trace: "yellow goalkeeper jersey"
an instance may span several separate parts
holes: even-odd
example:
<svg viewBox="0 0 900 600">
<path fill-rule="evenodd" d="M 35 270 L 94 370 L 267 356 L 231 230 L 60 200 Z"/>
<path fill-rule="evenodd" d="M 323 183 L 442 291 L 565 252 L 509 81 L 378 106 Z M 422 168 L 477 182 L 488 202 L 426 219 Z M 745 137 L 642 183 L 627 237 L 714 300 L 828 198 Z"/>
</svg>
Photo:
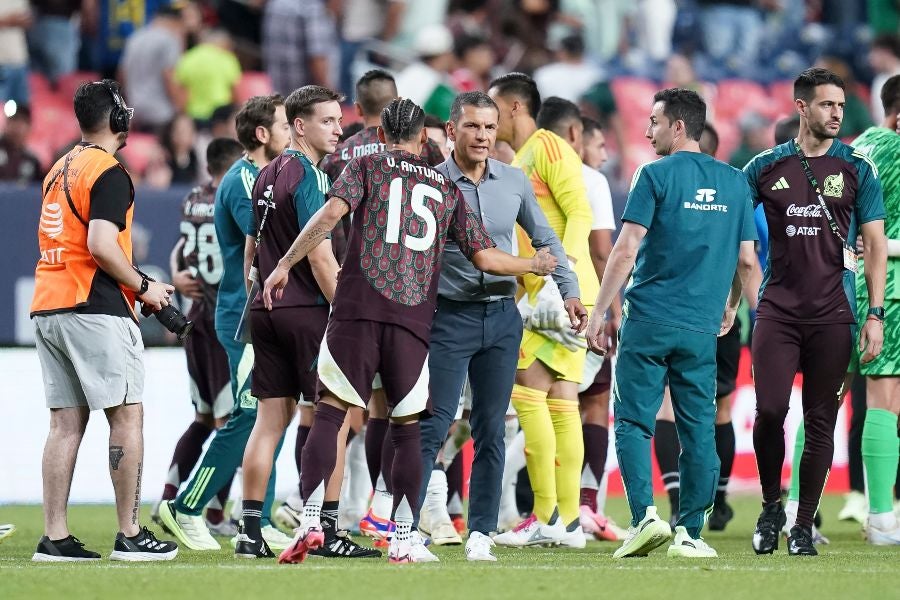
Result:
<svg viewBox="0 0 900 600">
<path fill-rule="evenodd" d="M 555 133 L 544 129 L 537 129 L 516 153 L 512 165 L 521 168 L 531 181 L 538 203 L 551 226 L 560 238 L 567 255 L 576 259 L 575 270 L 579 283 L 582 304 L 593 305 L 599 290 L 599 283 L 590 257 L 588 239 L 591 230 L 593 219 L 582 174 L 581 159 L 572 147 Z M 532 276 L 524 276 L 525 289 L 532 298 L 543 285 L 543 278 Z M 519 228 L 520 255 L 531 255 L 534 251 L 524 231 Z"/>
</svg>

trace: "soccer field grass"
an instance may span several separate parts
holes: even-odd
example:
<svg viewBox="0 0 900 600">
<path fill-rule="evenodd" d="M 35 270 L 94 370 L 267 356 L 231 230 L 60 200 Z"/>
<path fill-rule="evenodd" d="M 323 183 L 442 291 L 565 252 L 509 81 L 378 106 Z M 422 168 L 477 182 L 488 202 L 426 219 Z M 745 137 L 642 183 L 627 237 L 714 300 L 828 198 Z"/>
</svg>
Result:
<svg viewBox="0 0 900 600">
<path fill-rule="evenodd" d="M 485 598 L 609 598 L 770 599 L 774 598 L 813 599 L 839 598 L 888 600 L 900 598 L 900 547 L 872 547 L 863 542 L 856 523 L 838 523 L 835 516 L 841 504 L 841 497 L 826 497 L 821 508 L 826 521 L 823 530 L 833 542 L 816 558 L 788 558 L 783 542 L 776 555 L 756 557 L 750 548 L 750 537 L 759 506 L 755 496 L 734 498 L 735 518 L 724 533 L 707 533 L 707 539 L 721 554 L 718 560 L 667 559 L 664 546 L 646 558 L 612 561 L 613 543 L 590 543 L 585 550 L 497 549 L 500 563 L 466 563 L 461 546 L 438 548 L 441 564 L 390 565 L 384 560 L 309 559 L 301 565 L 278 565 L 273 561 L 235 561 L 226 539 L 220 552 L 204 553 L 182 550 L 175 561 L 167 563 L 121 564 L 107 561 L 116 529 L 112 506 L 82 505 L 70 509 L 70 524 L 75 535 L 105 557 L 100 563 L 59 565 L 34 564 L 29 561 L 42 531 L 40 506 L 0 506 L 0 522 L 17 524 L 18 531 L 0 545 L 0 598 L 6 600 L 60 597 L 87 598 L 160 598 L 186 600 L 241 598 L 309 597 L 313 594 L 328 598 L 415 598 L 423 600 Z M 624 524 L 626 508 L 622 499 L 610 499 L 610 514 Z M 144 507 L 142 518 L 149 523 L 148 507 Z"/>
</svg>

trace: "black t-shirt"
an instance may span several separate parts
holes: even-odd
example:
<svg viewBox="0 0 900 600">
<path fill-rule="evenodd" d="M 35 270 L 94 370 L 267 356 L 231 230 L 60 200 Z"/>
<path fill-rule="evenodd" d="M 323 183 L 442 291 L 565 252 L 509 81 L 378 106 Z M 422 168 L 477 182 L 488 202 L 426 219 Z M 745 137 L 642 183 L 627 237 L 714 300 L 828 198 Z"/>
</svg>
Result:
<svg viewBox="0 0 900 600">
<path fill-rule="evenodd" d="M 129 176 L 123 168 L 115 166 L 109 169 L 96 180 L 91 190 L 90 220 L 100 219 L 115 223 L 121 232 L 125 228 L 127 211 L 133 202 L 133 187 Z M 118 284 L 110 275 L 98 268 L 93 280 L 87 304 L 76 311 L 87 314 L 103 314 L 131 318 L 131 313 Z"/>
</svg>

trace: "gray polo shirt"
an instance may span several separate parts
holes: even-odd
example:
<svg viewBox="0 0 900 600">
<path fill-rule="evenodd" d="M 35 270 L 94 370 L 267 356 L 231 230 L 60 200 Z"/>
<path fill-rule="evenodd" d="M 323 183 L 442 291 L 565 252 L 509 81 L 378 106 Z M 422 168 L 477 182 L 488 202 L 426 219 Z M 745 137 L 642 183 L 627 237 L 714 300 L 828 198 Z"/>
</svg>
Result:
<svg viewBox="0 0 900 600">
<path fill-rule="evenodd" d="M 552 276 L 564 299 L 581 297 L 576 275 L 568 266 L 568 259 L 558 237 L 547 221 L 537 202 L 530 182 L 522 170 L 489 158 L 482 181 L 476 184 L 462 174 L 452 155 L 445 162 L 437 166 L 437 170 L 450 178 L 461 191 L 467 203 L 478 215 L 499 249 L 513 254 L 514 227 L 517 222 L 530 237 L 536 249 L 547 247 L 558 260 L 558 265 Z M 480 271 L 463 255 L 456 243 L 448 238 L 443 254 L 438 296 L 448 300 L 485 302 L 515 296 L 517 288 L 516 277 L 491 275 Z"/>
</svg>

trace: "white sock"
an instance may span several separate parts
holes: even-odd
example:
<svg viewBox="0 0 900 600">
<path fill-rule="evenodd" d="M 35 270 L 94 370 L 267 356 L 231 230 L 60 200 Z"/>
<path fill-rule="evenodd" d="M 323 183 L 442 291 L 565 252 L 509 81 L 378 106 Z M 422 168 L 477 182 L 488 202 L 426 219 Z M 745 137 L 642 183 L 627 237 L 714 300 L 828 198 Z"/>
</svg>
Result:
<svg viewBox="0 0 900 600">
<path fill-rule="evenodd" d="M 597 514 L 605 515 L 605 504 L 607 497 L 608 482 L 609 478 L 607 473 L 605 473 L 599 485 L 597 497 Z"/>
<path fill-rule="evenodd" d="M 446 511 L 447 502 L 448 486 L 446 474 L 443 470 L 436 468 L 432 470 L 426 489 L 425 505 L 429 511 L 439 510 L 443 507 Z"/>
<path fill-rule="evenodd" d="M 454 514 L 461 515 L 463 512 L 463 505 L 459 493 L 454 493 L 452 497 L 448 500 L 447 505 L 447 512 L 450 514 Z"/>
<path fill-rule="evenodd" d="M 233 499 L 231 510 L 231 519 L 236 522 L 240 522 L 242 517 L 242 499 L 241 490 L 243 489 L 242 484 L 242 468 L 238 467 L 235 472 L 232 486 L 232 490 L 237 490 L 237 492 Z"/>
<path fill-rule="evenodd" d="M 884 531 L 890 531 L 894 529 L 898 526 L 898 521 L 896 515 L 892 512 L 886 512 L 884 513 L 869 513 L 869 524 L 878 529 Z"/>
<path fill-rule="evenodd" d="M 785 529 L 790 530 L 796 523 L 797 513 L 799 505 L 799 500 L 788 500 L 785 505 L 784 510 L 786 517 Z"/>
<path fill-rule="evenodd" d="M 594 475 L 592 470 L 589 465 L 585 465 L 582 472 L 580 487 L 586 489 L 599 490 L 599 485 Z"/>
<path fill-rule="evenodd" d="M 347 451 L 345 472 L 349 477 L 349 482 L 345 482 L 341 504 L 344 511 L 348 514 L 357 515 L 356 520 L 365 513 L 367 500 L 371 491 L 371 487 L 365 455 L 364 436 L 356 435 L 350 444 Z"/>
<path fill-rule="evenodd" d="M 285 504 L 292 509 L 297 512 L 301 511 L 303 507 L 303 502 L 300 493 L 298 484 L 285 500 Z"/>
<path fill-rule="evenodd" d="M 413 516 L 410 505 L 405 495 L 400 501 L 395 512 L 394 519 L 396 526 L 395 539 L 399 542 L 405 542 L 409 541 L 413 520 Z"/>
<path fill-rule="evenodd" d="M 389 521 L 393 507 L 393 496 L 385 488 L 385 483 L 383 478 L 383 474 L 379 474 L 371 505 L 371 509 L 374 516 Z"/>
<path fill-rule="evenodd" d="M 303 515 L 301 519 L 301 527 L 307 529 L 311 527 L 321 527 L 320 519 L 322 507 L 324 501 L 325 487 L 325 481 L 323 480 L 306 501 L 303 507 Z"/>
<path fill-rule="evenodd" d="M 517 481 L 518 474 L 525 465 L 525 439 L 524 432 L 518 431 L 506 448 L 505 460 L 501 491 L 501 506 L 506 513 L 506 511 L 518 513 L 515 490 Z"/>
</svg>

